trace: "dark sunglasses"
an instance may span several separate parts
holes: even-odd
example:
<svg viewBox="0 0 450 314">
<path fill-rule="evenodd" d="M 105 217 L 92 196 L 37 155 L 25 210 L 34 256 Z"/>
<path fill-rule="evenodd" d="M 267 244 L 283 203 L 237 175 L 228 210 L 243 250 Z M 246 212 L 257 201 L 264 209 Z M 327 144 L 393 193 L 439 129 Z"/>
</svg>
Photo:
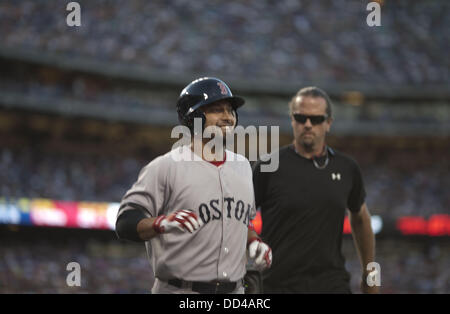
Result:
<svg viewBox="0 0 450 314">
<path fill-rule="evenodd" d="M 312 125 L 317 125 L 323 123 L 327 118 L 327 116 L 325 115 L 309 115 L 297 114 L 293 114 L 294 120 L 302 124 L 305 124 L 307 120 L 308 119 L 309 119 Z"/>
</svg>

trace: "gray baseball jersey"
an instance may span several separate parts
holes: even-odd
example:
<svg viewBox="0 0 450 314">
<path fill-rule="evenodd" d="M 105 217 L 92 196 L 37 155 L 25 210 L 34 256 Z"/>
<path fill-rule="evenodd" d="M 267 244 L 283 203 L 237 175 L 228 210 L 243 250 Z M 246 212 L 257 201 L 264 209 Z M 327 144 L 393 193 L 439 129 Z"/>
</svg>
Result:
<svg viewBox="0 0 450 314">
<path fill-rule="evenodd" d="M 147 252 L 156 277 L 164 281 L 175 278 L 191 281 L 239 281 L 246 273 L 246 246 L 249 221 L 256 215 L 252 178 L 252 171 L 248 160 L 244 157 L 227 150 L 225 163 L 218 167 L 197 157 L 197 161 L 192 161 L 194 154 L 188 146 L 183 146 L 155 159 L 142 169 L 137 181 L 122 199 L 120 214 L 131 208 L 126 203 L 135 203 L 145 208 L 149 217 L 156 217 L 162 214 L 167 215 L 179 209 L 191 209 L 205 224 L 193 233 L 185 232 L 172 232 L 159 235 L 146 242 Z"/>
</svg>

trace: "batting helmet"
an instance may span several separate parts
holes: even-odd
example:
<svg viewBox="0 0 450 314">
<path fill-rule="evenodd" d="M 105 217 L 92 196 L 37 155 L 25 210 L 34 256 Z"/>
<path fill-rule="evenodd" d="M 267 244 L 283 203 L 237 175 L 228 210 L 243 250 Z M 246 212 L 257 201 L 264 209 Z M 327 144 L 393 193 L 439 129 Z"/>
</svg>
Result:
<svg viewBox="0 0 450 314">
<path fill-rule="evenodd" d="M 180 94 L 177 104 L 178 117 L 180 124 L 187 126 L 192 129 L 193 127 L 194 118 L 202 118 L 203 124 L 204 127 L 206 118 L 202 111 L 198 108 L 220 100 L 228 100 L 232 106 L 234 110 L 236 118 L 236 125 L 238 117 L 236 110 L 244 104 L 244 99 L 233 95 L 227 84 L 218 78 L 210 77 L 203 77 L 193 81 L 184 88 Z"/>
</svg>

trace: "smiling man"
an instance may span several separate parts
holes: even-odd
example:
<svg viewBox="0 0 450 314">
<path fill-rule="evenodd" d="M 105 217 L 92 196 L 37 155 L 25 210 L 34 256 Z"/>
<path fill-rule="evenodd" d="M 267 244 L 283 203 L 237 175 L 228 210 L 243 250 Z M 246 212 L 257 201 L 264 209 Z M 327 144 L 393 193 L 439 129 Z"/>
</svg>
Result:
<svg viewBox="0 0 450 314">
<path fill-rule="evenodd" d="M 210 129 L 212 139 L 218 140 L 218 145 L 213 145 L 211 148 L 211 152 L 205 148 L 209 141 L 209 137 L 201 137 L 202 145 L 202 152 L 198 152 L 203 156 L 204 159 L 212 161 L 222 160 L 221 156 L 226 157 L 225 150 L 227 140 L 227 136 L 233 136 L 233 132 L 237 119 L 237 114 L 234 105 L 228 100 L 220 100 L 200 108 L 202 113 L 207 119 L 202 124 L 202 132 L 206 129 Z M 191 148 L 195 150 L 195 145 L 193 142 Z"/>
<path fill-rule="evenodd" d="M 316 87 L 308 87 L 300 90 L 292 99 L 289 104 L 291 122 L 294 138 L 293 144 L 279 150 L 279 169 L 274 172 L 261 172 L 261 160 L 255 164 L 253 172 L 256 206 L 260 207 L 263 222 L 261 237 L 273 250 L 274 262 L 271 268 L 264 273 L 264 293 L 350 293 L 349 276 L 344 266 L 345 261 L 341 251 L 343 225 L 346 209 L 349 213 L 354 240 L 363 271 L 362 286 L 363 292 L 377 292 L 377 288 L 369 288 L 365 283 L 367 264 L 374 261 L 375 253 L 375 241 L 370 222 L 370 216 L 365 203 L 365 191 L 361 172 L 356 162 L 348 156 L 334 150 L 326 145 L 326 135 L 330 130 L 333 121 L 332 114 L 331 100 L 324 91 Z"/>
<path fill-rule="evenodd" d="M 255 217 L 254 196 L 251 167 L 247 159 L 228 150 L 221 149 L 220 154 L 204 154 L 203 148 L 210 139 L 202 138 L 199 142 L 202 147 L 196 159 L 194 145 L 196 136 L 194 135 L 190 144 L 175 149 L 149 163 L 141 172 L 137 181 L 127 192 L 122 200 L 116 225 L 116 230 L 119 238 L 145 242 L 156 278 L 152 293 L 244 293 L 243 279 L 246 272 L 247 250 L 251 258 L 255 258 L 256 265 L 262 269 L 270 267 L 272 257 L 270 248 L 260 239 L 249 223 Z M 194 132 L 196 122 L 201 122 L 201 127 L 198 136 L 202 137 L 204 129 L 210 127 L 217 130 L 216 136 L 221 136 L 225 142 L 227 132 L 232 132 L 237 123 L 237 109 L 244 104 L 244 100 L 232 94 L 228 86 L 222 81 L 216 78 L 205 77 L 193 81 L 182 90 L 177 103 L 177 109 L 179 122 Z"/>
</svg>

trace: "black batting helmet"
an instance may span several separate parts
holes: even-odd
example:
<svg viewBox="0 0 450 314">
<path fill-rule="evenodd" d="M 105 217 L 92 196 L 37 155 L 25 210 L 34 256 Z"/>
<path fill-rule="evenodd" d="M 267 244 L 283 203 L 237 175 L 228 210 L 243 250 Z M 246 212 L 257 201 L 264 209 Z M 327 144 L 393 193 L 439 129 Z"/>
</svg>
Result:
<svg viewBox="0 0 450 314">
<path fill-rule="evenodd" d="M 180 94 L 177 104 L 178 117 L 180 124 L 188 126 L 189 128 L 193 128 L 194 118 L 202 118 L 203 123 L 203 127 L 206 119 L 203 113 L 198 109 L 203 106 L 207 105 L 220 100 L 228 100 L 234 109 L 236 117 L 236 124 L 238 118 L 236 109 L 240 107 L 245 103 L 243 98 L 233 95 L 227 84 L 218 78 L 210 77 L 202 77 L 204 78 L 199 78 L 193 81 L 184 88 Z"/>
</svg>

